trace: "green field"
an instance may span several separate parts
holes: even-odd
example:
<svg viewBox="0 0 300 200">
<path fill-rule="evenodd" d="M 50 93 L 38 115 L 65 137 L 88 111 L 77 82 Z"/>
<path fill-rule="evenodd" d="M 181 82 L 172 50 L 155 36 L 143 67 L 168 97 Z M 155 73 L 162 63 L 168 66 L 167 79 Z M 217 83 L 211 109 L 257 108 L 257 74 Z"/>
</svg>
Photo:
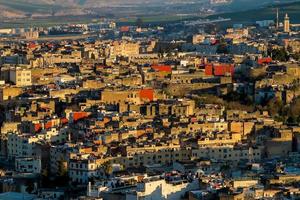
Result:
<svg viewBox="0 0 300 200">
<path fill-rule="evenodd" d="M 92 16 L 64 16 L 60 17 L 54 16 L 53 17 L 43 18 L 29 19 L 23 20 L 25 19 L 20 19 L 5 21 L 0 22 L 0 28 L 9 28 L 30 27 L 47 27 L 51 26 L 67 24 L 74 23 L 90 23 L 99 20 L 99 18 L 96 18 Z M 163 24 L 184 20 L 190 20 L 198 18 L 195 16 L 179 16 L 175 15 L 173 16 L 153 16 L 141 17 L 142 20 L 144 24 Z M 125 25 L 135 25 L 137 19 L 136 17 L 132 17 L 130 18 L 121 18 L 117 20 L 117 24 L 120 26 Z"/>
<path fill-rule="evenodd" d="M 25 19 L 18 19 L 11 21 L 4 21 L 0 22 L 0 28 L 17 28 L 36 27 L 48 27 L 57 25 L 61 25 L 73 23 L 89 23 L 93 21 L 95 19 L 94 18 L 87 16 L 63 16 L 59 17 L 51 17 L 45 18 L 29 19 L 23 20 Z"/>
<path fill-rule="evenodd" d="M 228 13 L 219 15 L 215 15 L 208 17 L 212 19 L 219 17 L 227 18 L 231 18 L 232 19 L 231 23 L 243 23 L 247 24 L 248 23 L 252 23 L 259 20 L 275 20 L 276 18 L 276 10 L 277 6 L 279 8 L 280 16 L 280 21 L 284 21 L 283 20 L 285 13 L 288 13 L 290 17 L 291 22 L 294 23 L 300 23 L 300 2 L 296 2 L 298 3 L 293 3 L 282 5 L 274 6 L 270 6 L 265 8 L 240 12 Z"/>
<path fill-rule="evenodd" d="M 44 4 L 25 3 L 23 1 L 17 0 L 0 0 L 0 4 L 15 10 L 17 10 L 30 13 L 35 12 L 48 12 L 49 14 L 49 10 L 53 9 L 54 10 L 60 9 L 62 7 L 58 6 L 52 6 Z"/>
<path fill-rule="evenodd" d="M 183 16 L 175 15 L 156 15 L 152 16 L 140 17 L 140 18 L 144 24 L 155 24 L 173 22 L 185 20 L 190 20 L 198 18 L 197 16 L 193 15 L 187 15 Z M 119 25 L 131 24 L 135 24 L 137 19 L 137 17 L 134 17 L 130 18 L 122 18 L 117 21 Z"/>
</svg>

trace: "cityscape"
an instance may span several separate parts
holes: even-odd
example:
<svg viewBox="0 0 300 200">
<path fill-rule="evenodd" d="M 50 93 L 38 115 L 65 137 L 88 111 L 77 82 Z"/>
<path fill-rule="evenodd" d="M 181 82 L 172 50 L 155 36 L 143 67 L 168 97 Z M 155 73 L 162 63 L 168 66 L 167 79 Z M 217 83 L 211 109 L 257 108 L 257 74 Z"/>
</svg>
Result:
<svg viewBox="0 0 300 200">
<path fill-rule="evenodd" d="M 116 0 L 52 0 L 0 0 L 0 107 L 0 200 L 300 200 L 300 1 L 246 0 L 130 0 L 126 1 Z"/>
</svg>

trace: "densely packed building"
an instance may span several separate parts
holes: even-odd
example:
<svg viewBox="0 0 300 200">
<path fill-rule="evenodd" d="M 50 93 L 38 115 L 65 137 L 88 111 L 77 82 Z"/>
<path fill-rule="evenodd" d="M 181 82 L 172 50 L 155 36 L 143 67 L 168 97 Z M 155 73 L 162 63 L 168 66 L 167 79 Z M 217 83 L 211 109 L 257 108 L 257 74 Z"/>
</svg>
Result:
<svg viewBox="0 0 300 200">
<path fill-rule="evenodd" d="M 26 34 L 27 39 L 22 42 L 11 40 L 0 43 L 0 110 L 1 138 L 0 148 L 1 162 L 0 191 L 12 199 L 23 193 L 23 199 L 158 199 L 187 199 L 191 200 L 210 199 L 300 199 L 300 101 L 299 31 L 292 29 L 287 33 L 273 25 L 262 27 L 255 26 L 232 28 L 214 33 L 204 31 L 205 25 L 191 29 L 188 25 L 184 28 L 190 35 L 184 32 L 172 32 L 172 26 L 143 28 L 131 27 L 112 27 L 102 39 L 42 40 L 37 33 Z"/>
</svg>

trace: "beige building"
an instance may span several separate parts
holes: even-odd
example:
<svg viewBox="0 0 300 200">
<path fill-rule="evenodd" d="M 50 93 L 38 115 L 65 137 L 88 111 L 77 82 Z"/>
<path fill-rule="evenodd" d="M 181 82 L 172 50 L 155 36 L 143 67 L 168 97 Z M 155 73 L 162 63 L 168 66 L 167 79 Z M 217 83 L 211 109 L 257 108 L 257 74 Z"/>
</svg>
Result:
<svg viewBox="0 0 300 200">
<path fill-rule="evenodd" d="M 111 160 L 112 165 L 114 163 L 120 164 L 126 169 L 132 167 L 137 167 L 156 164 L 160 164 L 164 165 L 167 164 L 171 164 L 172 162 L 185 161 L 190 160 L 191 156 L 191 150 L 185 149 L 180 149 L 180 145 L 172 145 L 168 146 L 148 146 L 136 148 L 130 148 L 132 147 L 127 148 L 127 156 L 125 157 L 116 157 Z"/>
<path fill-rule="evenodd" d="M 111 57 L 121 56 L 130 57 L 139 55 L 140 51 L 140 45 L 139 43 L 123 41 L 121 42 L 116 42 L 118 41 L 114 42 L 110 50 L 110 53 Z"/>
<path fill-rule="evenodd" d="M 22 95 L 22 88 L 14 87 L 4 87 L 0 88 L 0 101 L 4 101 L 9 100 L 20 95 L 21 93 Z"/>
<path fill-rule="evenodd" d="M 58 53 L 54 53 L 56 54 L 49 53 L 43 54 L 43 57 L 44 61 L 43 61 L 46 66 L 51 65 L 63 63 L 81 63 L 82 61 L 82 55 L 81 51 L 74 51 L 70 54 L 65 55 Z"/>
<path fill-rule="evenodd" d="M 258 179 L 246 178 L 240 178 L 242 179 L 237 179 L 232 181 L 232 186 L 235 188 L 246 188 L 255 186 L 260 183 L 259 182 L 259 180 Z"/>
<path fill-rule="evenodd" d="M 284 32 L 289 33 L 290 31 L 290 20 L 288 14 L 286 13 L 284 20 Z"/>
<path fill-rule="evenodd" d="M 31 70 L 27 69 L 23 69 L 16 67 L 18 68 L 11 69 L 10 72 L 9 76 L 10 81 L 14 83 L 17 86 L 28 86 L 32 85 Z"/>
<path fill-rule="evenodd" d="M 201 34 L 196 34 L 198 35 L 193 35 L 192 42 L 194 44 L 198 44 L 204 42 L 205 38 L 205 35 Z"/>
<path fill-rule="evenodd" d="M 243 200 L 245 199 L 244 195 L 245 197 L 244 193 L 229 193 L 227 194 L 220 194 L 219 197 L 220 200 Z"/>
<path fill-rule="evenodd" d="M 261 158 L 262 154 L 262 148 L 258 147 L 257 148 L 247 147 L 236 147 L 232 145 L 222 145 L 224 146 L 219 146 L 201 147 L 192 150 L 192 159 L 206 158 L 215 160 L 220 161 L 234 161 L 247 160 L 252 161 L 257 160 L 258 162 Z"/>
<path fill-rule="evenodd" d="M 40 38 L 39 37 L 39 32 L 37 31 L 28 31 L 30 32 L 26 32 L 25 31 L 24 36 L 27 40 L 32 40 Z"/>
<path fill-rule="evenodd" d="M 292 153 L 292 147 L 293 135 L 292 130 L 286 129 L 282 129 L 284 130 L 280 130 L 278 135 L 275 137 L 271 138 L 267 140 L 265 145 L 266 149 L 267 156 L 271 158 L 276 157 L 283 157 L 287 156 L 291 151 Z"/>
</svg>

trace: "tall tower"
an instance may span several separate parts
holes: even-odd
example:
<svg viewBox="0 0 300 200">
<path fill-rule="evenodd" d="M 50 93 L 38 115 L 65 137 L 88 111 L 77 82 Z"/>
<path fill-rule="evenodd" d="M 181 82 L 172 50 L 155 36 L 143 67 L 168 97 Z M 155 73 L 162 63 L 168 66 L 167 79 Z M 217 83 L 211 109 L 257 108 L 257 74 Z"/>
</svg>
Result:
<svg viewBox="0 0 300 200">
<path fill-rule="evenodd" d="M 284 20 L 284 32 L 289 33 L 290 31 L 290 21 L 288 15 L 289 14 L 286 14 Z"/>
<path fill-rule="evenodd" d="M 278 31 L 279 27 L 279 10 L 277 7 L 276 20 L 276 28 Z"/>
</svg>

